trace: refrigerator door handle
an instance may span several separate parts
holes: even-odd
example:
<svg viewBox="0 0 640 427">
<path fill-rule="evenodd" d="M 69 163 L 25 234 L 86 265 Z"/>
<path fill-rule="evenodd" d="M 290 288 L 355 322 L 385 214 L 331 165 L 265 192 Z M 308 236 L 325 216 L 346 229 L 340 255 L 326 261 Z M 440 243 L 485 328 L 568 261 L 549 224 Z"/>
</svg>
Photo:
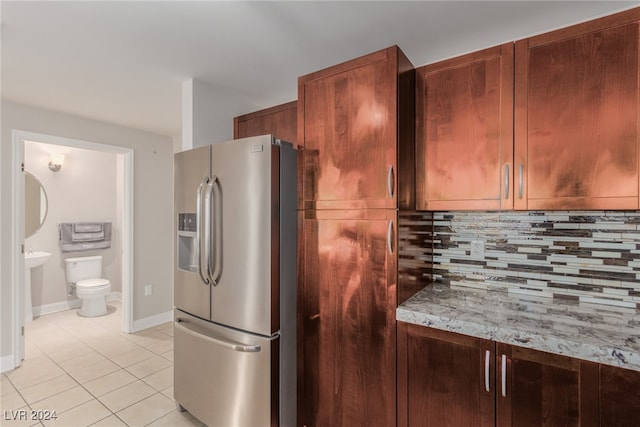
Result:
<svg viewBox="0 0 640 427">
<path fill-rule="evenodd" d="M 218 178 L 214 174 L 207 182 L 205 189 L 204 203 L 205 207 L 205 246 L 206 250 L 205 254 L 206 264 L 206 273 L 208 278 L 208 282 L 216 287 L 217 283 L 213 278 L 212 266 L 215 254 L 217 255 L 212 248 L 213 237 L 212 224 L 214 216 L 212 212 L 213 198 L 213 187 Z"/>
<path fill-rule="evenodd" d="M 222 190 L 220 182 L 216 175 L 211 180 L 210 195 L 211 199 L 213 202 L 214 213 L 212 213 L 212 233 L 210 239 L 213 249 L 214 257 L 211 257 L 211 263 L 214 267 L 213 271 L 210 271 L 211 280 L 214 286 L 217 286 L 222 272 L 222 258 L 223 254 L 222 245 Z M 218 191 L 218 195 L 216 197 L 215 191 L 216 187 Z"/>
<path fill-rule="evenodd" d="M 255 353 L 261 351 L 261 345 L 246 345 L 214 337 L 197 332 L 184 325 L 189 322 L 179 317 L 175 321 L 175 327 L 187 334 L 199 339 L 203 339 L 214 344 L 239 352 L 246 352 Z"/>
<path fill-rule="evenodd" d="M 204 187 L 209 183 L 209 177 L 207 177 L 202 180 L 197 189 L 196 202 L 196 239 L 198 251 L 198 273 L 203 283 L 209 286 L 210 282 L 208 274 L 203 273 L 203 265 L 208 265 L 207 227 L 205 222 L 205 232 L 204 234 L 205 238 L 203 242 L 202 223 L 203 216 L 202 207 L 202 194 Z M 206 214 L 205 219 L 206 221 Z"/>
</svg>

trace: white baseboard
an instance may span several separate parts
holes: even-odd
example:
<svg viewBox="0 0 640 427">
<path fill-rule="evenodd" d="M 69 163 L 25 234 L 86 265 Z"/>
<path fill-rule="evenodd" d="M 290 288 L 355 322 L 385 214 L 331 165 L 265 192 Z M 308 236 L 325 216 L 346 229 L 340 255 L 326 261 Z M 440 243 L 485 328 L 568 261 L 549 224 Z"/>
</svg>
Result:
<svg viewBox="0 0 640 427">
<path fill-rule="evenodd" d="M 15 368 L 14 359 L 14 358 L 13 354 L 5 356 L 4 356 L 0 358 L 0 373 L 2 373 L 6 372 Z"/>
<path fill-rule="evenodd" d="M 76 299 L 70 300 L 49 304 L 33 307 L 33 316 L 35 317 L 67 310 L 79 308 L 81 305 L 81 300 L 77 298 Z M 106 296 L 106 301 L 122 301 L 122 292 L 112 292 Z"/>
<path fill-rule="evenodd" d="M 137 320 L 134 320 L 133 324 L 133 328 L 132 332 L 137 332 L 141 330 L 145 329 L 165 323 L 169 322 L 173 320 L 173 311 L 169 311 L 160 314 Z"/>
<path fill-rule="evenodd" d="M 70 300 L 33 307 L 33 314 L 34 318 L 44 315 L 77 308 L 81 306 L 81 299 L 73 299 L 75 300 Z"/>
</svg>

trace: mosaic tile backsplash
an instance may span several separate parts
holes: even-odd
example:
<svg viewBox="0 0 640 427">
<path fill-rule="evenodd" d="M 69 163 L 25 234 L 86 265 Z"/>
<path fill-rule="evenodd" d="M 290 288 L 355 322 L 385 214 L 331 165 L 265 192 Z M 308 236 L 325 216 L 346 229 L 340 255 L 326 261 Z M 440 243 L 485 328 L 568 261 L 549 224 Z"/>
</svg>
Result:
<svg viewBox="0 0 640 427">
<path fill-rule="evenodd" d="M 552 298 L 562 298 L 585 302 L 640 309 L 640 212 L 606 211 L 530 211 L 526 212 L 421 212 L 400 213 L 399 221 L 399 282 L 418 279 L 426 284 L 431 273 L 434 281 L 452 285 L 487 289 L 498 287 L 507 288 L 509 292 Z M 474 240 L 484 242 L 485 257 L 481 259 L 471 257 L 471 244 Z M 419 248 L 415 245 L 430 245 L 434 248 Z M 416 265 L 420 263 L 425 264 L 422 271 Z M 432 232 L 431 239 L 424 236 Z"/>
</svg>

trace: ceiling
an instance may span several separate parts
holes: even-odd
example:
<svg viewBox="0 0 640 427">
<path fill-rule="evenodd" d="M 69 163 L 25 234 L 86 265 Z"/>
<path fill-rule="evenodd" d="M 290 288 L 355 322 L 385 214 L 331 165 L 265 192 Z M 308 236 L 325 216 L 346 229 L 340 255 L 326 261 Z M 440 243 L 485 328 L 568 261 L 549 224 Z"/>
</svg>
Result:
<svg viewBox="0 0 640 427">
<path fill-rule="evenodd" d="M 256 1 L 12 1 L 2 0 L 0 4 L 1 32 L 1 85 L 3 99 L 174 137 L 181 135 L 182 85 L 191 78 L 205 82 L 221 99 L 214 109 L 228 125 L 231 136 L 232 117 L 297 99 L 297 77 L 395 44 L 402 49 L 415 66 L 421 65 L 605 15 L 640 5 L 639 1 L 373 1 L 334 2 L 324 1 Z"/>
</svg>

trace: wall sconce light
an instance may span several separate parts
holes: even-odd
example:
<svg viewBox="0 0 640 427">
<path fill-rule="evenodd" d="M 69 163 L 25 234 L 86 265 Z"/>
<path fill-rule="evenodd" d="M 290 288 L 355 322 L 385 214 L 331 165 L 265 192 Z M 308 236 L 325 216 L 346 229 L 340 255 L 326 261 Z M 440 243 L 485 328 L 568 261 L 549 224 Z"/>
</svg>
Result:
<svg viewBox="0 0 640 427">
<path fill-rule="evenodd" d="M 49 169 L 54 172 L 58 172 L 61 168 L 63 163 L 64 163 L 64 154 L 51 154 L 49 163 L 48 164 Z"/>
</svg>

